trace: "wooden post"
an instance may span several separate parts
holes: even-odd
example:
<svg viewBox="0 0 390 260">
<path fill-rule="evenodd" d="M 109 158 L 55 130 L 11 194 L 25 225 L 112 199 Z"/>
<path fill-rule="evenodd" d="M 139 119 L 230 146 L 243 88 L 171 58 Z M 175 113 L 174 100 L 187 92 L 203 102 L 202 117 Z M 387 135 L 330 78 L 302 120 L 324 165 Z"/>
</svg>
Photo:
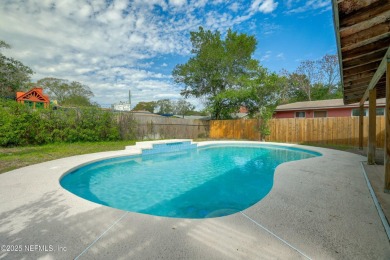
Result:
<svg viewBox="0 0 390 260">
<path fill-rule="evenodd" d="M 368 145 L 368 149 L 367 160 L 368 158 L 367 164 L 371 165 L 375 164 L 376 136 L 376 88 L 373 88 L 373 89 L 369 91 L 369 124 Z"/>
<path fill-rule="evenodd" d="M 385 171 L 385 175 L 384 192 L 389 193 L 390 193 L 390 60 L 389 57 L 387 61 L 386 80 L 386 99 L 385 124 L 385 152 L 384 159 Z"/>
<path fill-rule="evenodd" d="M 364 118 L 364 104 L 360 106 L 359 121 L 359 149 L 362 150 L 363 150 L 363 130 L 364 120 L 363 122 Z"/>
</svg>

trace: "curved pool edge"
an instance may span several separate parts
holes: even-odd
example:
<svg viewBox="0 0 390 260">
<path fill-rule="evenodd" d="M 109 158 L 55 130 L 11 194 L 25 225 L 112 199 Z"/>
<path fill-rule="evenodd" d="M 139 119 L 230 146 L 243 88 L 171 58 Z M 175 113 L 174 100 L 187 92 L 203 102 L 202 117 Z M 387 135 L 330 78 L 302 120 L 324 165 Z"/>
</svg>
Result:
<svg viewBox="0 0 390 260">
<path fill-rule="evenodd" d="M 55 185 L 70 195 L 76 197 L 75 199 L 85 201 L 94 205 L 111 208 L 110 206 L 100 204 L 78 196 L 70 191 L 64 188 L 60 183 L 63 177 L 72 172 L 84 166 L 97 162 L 109 159 L 131 156 L 142 156 L 143 149 L 150 149 L 152 144 L 172 143 L 186 141 L 190 141 L 200 147 L 204 147 L 221 144 L 223 145 L 236 144 L 249 144 L 261 146 L 270 146 L 294 148 L 298 148 L 318 153 L 322 156 L 324 156 L 324 152 L 331 149 L 293 144 L 272 142 L 252 141 L 223 140 L 221 141 L 207 141 L 193 142 L 192 139 L 170 139 L 166 140 L 158 140 L 154 141 L 138 142 L 134 145 L 128 146 L 123 150 L 103 152 L 80 155 L 54 160 L 49 162 L 66 161 L 66 164 L 71 165 L 59 175 L 57 180 L 51 179 L 55 181 Z M 114 209 L 132 213 L 145 215 L 153 217 L 153 215 L 138 212 L 126 211 L 121 209 L 113 208 Z M 293 163 L 294 161 L 289 162 L 285 162 L 277 166 L 274 173 L 274 178 L 277 173 L 278 168 L 285 164 Z M 316 157 L 299 160 L 298 161 L 312 160 L 318 157 L 317 155 Z M 262 201 L 260 201 L 249 207 L 253 207 Z M 77 159 L 70 162 L 66 159 Z M 169 218 L 171 217 L 157 216 L 163 218 Z M 267 195 L 268 196 L 272 193 L 272 189 Z M 232 215 L 239 214 L 239 212 L 231 214 Z M 225 215 L 220 217 L 226 217 Z M 244 210 L 248 210 L 250 208 Z"/>
<path fill-rule="evenodd" d="M 76 165 L 66 171 L 60 176 L 59 181 L 66 175 L 73 171 L 78 169 L 89 164 L 103 160 L 116 158 L 130 156 L 141 156 L 144 149 L 150 149 L 153 144 L 171 143 L 175 142 L 190 141 L 195 144 L 199 147 L 203 147 L 212 145 L 225 144 L 250 144 L 262 146 L 277 146 L 284 147 L 299 148 L 317 153 L 321 156 L 323 155 L 322 152 L 311 148 L 319 148 L 317 147 L 305 146 L 301 145 L 284 143 L 269 142 L 251 141 L 232 141 L 228 140 L 218 141 L 205 141 L 195 142 L 191 139 L 170 139 L 166 140 L 162 140 L 141 142 L 137 142 L 135 145 L 127 146 L 125 150 L 114 151 L 99 153 L 93 153 L 87 155 L 93 155 L 108 154 L 89 160 L 87 160 L 78 165 Z M 67 157 L 68 158 L 72 158 L 77 156 Z M 78 156 L 83 156 L 82 154 Z"/>
<path fill-rule="evenodd" d="M 3 217 L 2 231 L 2 243 L 9 243 L 23 239 L 24 243 L 47 245 L 54 242 L 67 247 L 66 253 L 56 252 L 32 252 L 27 255 L 32 258 L 46 257 L 59 258 L 74 258 L 91 246 L 91 250 L 86 251 L 87 259 L 92 259 L 104 254 L 112 258 L 118 258 L 134 254 L 134 248 L 145 248 L 144 242 L 152 241 L 148 249 L 137 252 L 132 256 L 155 258 L 159 255 L 169 258 L 176 258 L 180 255 L 174 248 L 180 243 L 187 256 L 199 256 L 199 258 L 221 258 L 225 256 L 215 247 L 198 239 L 198 231 L 206 229 L 210 230 L 207 241 L 223 242 L 230 247 L 241 249 L 230 254 L 239 259 L 243 251 L 254 258 L 272 251 L 280 258 L 297 257 L 296 252 L 280 245 L 280 241 L 268 236 L 239 213 L 221 218 L 188 220 L 158 217 L 119 210 L 97 204 L 77 197 L 61 187 L 58 180 L 65 172 L 78 165 L 100 159 L 129 155 L 129 151 L 113 151 L 68 157 L 25 167 L 0 174 L 0 210 Z M 266 198 L 245 211 L 245 214 L 296 246 L 311 257 L 324 258 L 350 257 L 363 259 L 366 252 L 375 253 L 376 258 L 383 258 L 384 250 L 388 250 L 388 242 L 377 214 L 360 171 L 360 163 L 365 157 L 346 152 L 310 146 L 311 150 L 321 152 L 324 156 L 299 161 L 284 163 L 276 169 L 275 175 L 281 178 L 279 188 L 273 188 Z M 318 182 L 304 176 L 307 170 L 322 178 L 320 187 L 313 192 L 313 186 L 305 185 L 299 186 L 301 182 L 317 186 Z M 341 190 L 330 193 L 320 189 L 331 185 L 343 185 Z M 283 189 L 284 185 L 291 185 L 290 180 L 284 180 L 283 173 L 295 172 L 289 175 L 297 181 L 287 189 Z M 317 164 L 329 165 L 325 172 L 335 171 L 329 177 Z M 310 205 L 324 204 L 316 211 L 309 213 Z M 27 256 L 17 253 L 5 255 L 12 258 L 20 258 Z M 329 212 L 336 212 L 338 217 L 329 221 Z M 339 241 L 335 244 L 328 244 L 322 239 Z M 95 245 L 90 244 L 103 234 L 105 234 Z M 264 249 L 262 240 L 272 247 Z M 365 211 L 356 213 L 358 207 Z M 324 201 L 335 203 L 327 206 Z M 222 234 L 230 230 L 235 233 Z M 172 239 L 165 239 L 168 233 Z M 366 219 L 370 219 L 370 224 L 366 223 Z M 4 256 L 4 252 L 0 252 L 0 257 Z M 296 194 L 298 187 L 300 196 Z M 47 232 L 42 235 L 42 229 Z"/>
<path fill-rule="evenodd" d="M 60 185 L 68 191 L 77 196 L 95 203 L 126 211 L 145 214 L 162 217 L 180 218 L 185 219 L 211 218 L 227 216 L 244 210 L 260 202 L 263 197 L 267 196 L 273 185 L 273 178 L 276 166 L 291 161 L 313 158 L 323 154 L 312 150 L 299 148 L 292 145 L 278 145 L 261 142 L 235 141 L 228 142 L 224 141 L 194 143 L 190 140 L 167 140 L 169 141 L 147 142 L 149 147 L 144 150 L 138 146 L 145 147 L 142 143 L 131 147 L 127 147 L 127 150 L 136 150 L 143 154 L 138 153 L 128 156 L 113 157 L 81 164 L 71 169 L 63 174 L 60 179 Z M 274 160 L 278 161 L 277 165 L 272 165 L 273 158 L 267 163 L 262 163 L 262 168 L 256 169 L 261 172 L 265 171 L 270 174 L 260 175 L 257 180 L 259 186 L 250 185 L 242 178 L 243 184 L 248 190 L 246 194 L 251 190 L 253 197 L 239 193 L 232 185 L 224 186 L 226 190 L 211 205 L 195 199 L 202 194 L 199 194 L 185 199 L 185 202 L 179 202 L 179 206 L 168 204 L 170 210 L 162 209 L 162 206 L 156 206 L 156 200 L 152 198 L 150 206 L 148 203 L 142 205 L 147 209 L 151 207 L 155 209 L 151 211 L 140 210 L 139 205 L 126 202 L 127 200 L 119 202 L 114 198 L 118 195 L 111 195 L 125 193 L 127 198 L 133 197 L 136 201 L 140 201 L 139 192 L 136 187 L 130 182 L 114 193 L 111 192 L 95 193 L 91 191 L 90 178 L 85 176 L 95 176 L 90 171 L 90 167 L 97 168 L 102 164 L 108 167 L 126 162 L 136 160 L 138 166 L 144 158 L 154 159 L 163 154 L 170 154 L 174 155 L 180 152 L 195 151 L 196 153 L 210 149 L 224 151 L 229 148 L 242 149 L 270 149 L 270 151 L 284 151 L 291 156 L 295 155 L 289 159 L 283 157 L 279 158 L 277 154 Z M 121 183 L 115 184 L 110 182 L 115 171 L 106 169 L 104 176 L 106 176 L 108 185 L 113 185 L 112 190 Z M 153 179 L 144 179 L 145 185 L 151 185 Z M 133 188 L 133 195 L 126 193 L 128 186 Z M 238 197 L 234 196 L 226 196 L 231 190 L 231 194 L 237 193 L 243 195 Z M 81 174 L 86 171 L 90 173 L 83 175 L 85 180 L 78 179 Z M 169 197 L 173 202 L 177 195 L 181 197 L 184 193 L 175 194 L 175 198 Z M 190 212 L 181 209 L 186 205 L 192 211 Z M 101 190 L 108 190 L 102 184 L 98 184 Z M 212 188 L 219 190 L 218 184 L 214 181 L 212 185 L 217 186 Z M 196 188 L 197 191 L 200 186 L 191 186 L 191 190 Z M 209 214 L 203 213 L 211 210 L 214 214 Z M 228 210 L 228 206 L 232 206 L 234 203 L 235 207 Z M 154 191 L 153 185 L 147 189 Z M 234 162 L 230 167 L 237 167 Z M 213 178 L 220 175 L 212 174 Z M 185 172 L 187 167 L 179 172 Z M 149 202 L 149 197 L 143 199 Z M 126 180 L 130 178 L 126 173 Z M 148 169 L 152 172 L 156 171 L 153 169 Z M 126 168 L 127 173 L 131 168 Z M 190 164 L 195 163 L 191 159 Z M 186 188 L 185 193 L 190 192 Z M 201 181 L 203 187 L 205 182 Z M 259 178 L 263 179 L 259 183 Z M 163 157 L 162 161 L 167 160 Z M 162 199 L 159 203 L 163 203 Z M 265 165 L 268 165 L 266 170 Z M 220 212 L 219 215 L 215 212 Z"/>
</svg>

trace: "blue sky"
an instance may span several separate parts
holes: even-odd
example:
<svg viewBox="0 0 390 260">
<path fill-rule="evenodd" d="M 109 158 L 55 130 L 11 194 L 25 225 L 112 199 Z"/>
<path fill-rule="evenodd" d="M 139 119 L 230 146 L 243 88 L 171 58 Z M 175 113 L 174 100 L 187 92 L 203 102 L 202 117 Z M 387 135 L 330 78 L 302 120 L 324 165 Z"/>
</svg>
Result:
<svg viewBox="0 0 390 260">
<path fill-rule="evenodd" d="M 92 99 L 102 105 L 106 105 L 127 100 L 128 89 L 132 91 L 132 104 L 166 98 L 175 100 L 180 98 L 180 87 L 172 82 L 171 72 L 176 64 L 185 63 L 190 56 L 191 45 L 188 34 L 202 26 L 206 29 L 217 30 L 223 34 L 230 28 L 239 32 L 255 35 L 258 43 L 254 58 L 260 60 L 262 65 L 272 71 L 278 72 L 283 68 L 293 72 L 302 60 L 316 60 L 327 54 L 336 54 L 336 46 L 330 0 L 256 0 L 252 1 L 208 0 L 114 0 L 110 1 L 102 0 L 57 1 L 53 0 L 2 0 L 0 6 L 0 38 L 12 45 L 13 49 L 5 51 L 5 55 L 14 57 L 29 66 L 36 72 L 33 76 L 34 81 L 46 77 L 54 77 L 78 81 L 89 86 L 96 96 Z M 201 101 L 190 99 L 191 102 L 201 107 Z"/>
</svg>

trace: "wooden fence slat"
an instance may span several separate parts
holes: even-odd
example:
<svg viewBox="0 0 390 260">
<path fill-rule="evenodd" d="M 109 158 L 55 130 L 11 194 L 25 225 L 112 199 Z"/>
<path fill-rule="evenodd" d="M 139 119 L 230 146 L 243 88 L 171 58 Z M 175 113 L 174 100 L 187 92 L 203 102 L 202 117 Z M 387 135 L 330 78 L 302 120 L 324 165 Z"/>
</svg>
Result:
<svg viewBox="0 0 390 260">
<path fill-rule="evenodd" d="M 279 119 L 270 119 L 269 124 L 271 134 L 265 139 L 268 141 L 296 143 L 318 143 L 340 145 L 345 145 L 358 146 L 358 132 L 359 122 L 358 117 L 339 117 L 337 118 L 301 118 Z M 233 139 L 260 140 L 259 126 L 260 122 L 258 119 L 242 119 L 238 120 L 212 120 L 209 124 L 209 137 L 215 139 Z M 377 116 L 377 140 L 376 138 L 377 147 L 384 147 L 384 116 Z M 364 118 L 364 144 L 367 145 L 368 123 L 368 118 Z M 200 131 L 195 131 L 191 128 L 187 127 L 190 135 L 196 135 Z M 177 135 L 182 134 L 178 127 L 177 129 Z"/>
</svg>

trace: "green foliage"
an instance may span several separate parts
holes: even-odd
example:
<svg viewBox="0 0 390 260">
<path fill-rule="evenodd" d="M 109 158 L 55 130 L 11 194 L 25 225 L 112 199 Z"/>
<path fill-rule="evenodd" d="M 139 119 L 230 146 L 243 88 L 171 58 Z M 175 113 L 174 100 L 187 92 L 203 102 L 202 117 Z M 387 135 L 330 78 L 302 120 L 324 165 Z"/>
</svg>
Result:
<svg viewBox="0 0 390 260">
<path fill-rule="evenodd" d="M 262 140 L 266 140 L 264 139 L 271 134 L 271 132 L 269 124 L 269 120 L 273 118 L 272 117 L 274 112 L 274 107 L 265 107 L 260 111 L 259 115 L 260 121 L 261 119 L 260 129 L 259 129 L 261 136 Z"/>
<path fill-rule="evenodd" d="M 133 109 L 133 111 L 137 111 L 144 110 L 154 113 L 155 112 L 159 114 L 171 114 L 186 115 L 194 111 L 195 107 L 194 105 L 193 105 L 189 102 L 183 99 L 177 100 L 179 101 L 174 101 L 167 99 L 162 99 L 162 100 L 147 102 L 139 102 Z"/>
<path fill-rule="evenodd" d="M 161 99 L 163 100 L 158 100 L 156 103 L 156 107 L 158 115 L 159 114 L 173 114 L 175 109 L 175 103 L 168 99 Z"/>
<path fill-rule="evenodd" d="M 303 60 L 295 72 L 290 73 L 283 69 L 280 74 L 281 82 L 280 103 L 289 103 L 302 101 L 319 100 L 339 98 L 342 98 L 342 90 L 340 82 L 338 62 L 337 55 L 327 55 L 318 60 Z"/>
<path fill-rule="evenodd" d="M 150 101 L 152 102 L 139 102 L 133 109 L 133 111 L 148 111 L 153 114 L 156 107 L 156 102 L 154 101 Z"/>
<path fill-rule="evenodd" d="M 341 86 L 340 88 L 336 88 L 331 91 L 329 91 L 329 88 L 323 84 L 319 83 L 321 84 L 316 84 L 312 86 L 312 99 L 315 100 L 324 100 L 328 99 L 343 98 Z"/>
<path fill-rule="evenodd" d="M 278 86 L 279 79 L 278 75 L 274 73 L 270 73 L 265 69 L 259 66 L 256 74 L 249 79 L 242 81 L 242 86 L 239 88 L 233 88 L 222 91 L 216 95 L 211 103 L 211 106 L 220 106 L 218 107 L 212 107 L 214 111 L 218 110 L 221 111 L 220 117 L 226 119 L 230 118 L 238 111 L 241 106 L 244 106 L 248 111 L 248 116 L 252 118 L 255 117 L 262 110 L 266 107 L 275 106 L 279 99 L 278 90 L 279 84 Z"/>
<path fill-rule="evenodd" d="M 89 107 L 73 109 L 68 109 L 50 110 L 44 109 L 34 110 L 26 106 L 13 101 L 5 100 L 0 100 L 0 146 L 38 145 L 56 142 L 72 142 L 128 140 L 134 139 L 135 134 L 135 121 L 131 118 L 122 121 L 118 116 L 110 111 L 104 111 L 96 107 Z"/>
<path fill-rule="evenodd" d="M 189 102 L 183 99 L 177 100 L 179 101 L 174 101 L 167 99 L 157 100 L 155 109 L 156 109 L 158 114 L 170 114 L 185 115 L 189 112 L 194 110 L 195 108 L 196 107 Z"/>
<path fill-rule="evenodd" d="M 137 123 L 132 114 L 128 113 L 119 113 L 118 118 L 119 129 L 120 139 L 123 140 L 135 140 L 137 135 L 136 131 Z"/>
<path fill-rule="evenodd" d="M 204 110 L 200 111 L 191 110 L 193 111 L 189 111 L 184 115 L 193 116 L 207 116 L 209 114 L 208 111 Z"/>
<path fill-rule="evenodd" d="M 239 34 L 229 29 L 225 39 L 221 39 L 221 33 L 217 32 L 205 31 L 201 26 L 197 32 L 191 32 L 192 52 L 195 55 L 189 59 L 186 64 L 180 64 L 176 66 L 172 73 L 175 82 L 184 86 L 181 94 L 186 97 L 192 96 L 197 97 L 202 97 L 206 100 L 206 104 L 215 119 L 229 118 L 232 111 L 236 112 L 237 107 L 244 96 L 248 97 L 248 93 L 254 88 L 254 84 L 261 84 L 262 76 L 257 74 L 263 69 L 259 66 L 259 62 L 251 57 L 255 51 L 257 43 L 255 37 L 244 34 Z"/>
<path fill-rule="evenodd" d="M 68 80 L 53 78 L 44 78 L 37 81 L 37 85 L 42 86 L 45 90 L 45 92 L 49 95 L 52 100 L 57 100 L 60 105 L 71 106 L 91 106 L 93 105 L 90 98 L 94 96 L 93 93 L 88 86 L 84 85 L 81 83 L 75 81 L 69 82 Z"/>
<path fill-rule="evenodd" d="M 12 58 L 4 56 L 0 51 L 0 98 L 3 97 L 15 98 L 15 92 L 19 90 L 25 90 L 25 85 L 30 82 L 30 77 L 33 73 L 32 69 L 25 65 L 21 62 Z M 0 50 L 3 48 L 11 48 L 11 46 L 4 41 L 0 40 Z"/>
<path fill-rule="evenodd" d="M 175 105 L 175 114 L 179 115 L 183 115 L 183 117 L 193 111 L 194 111 L 195 107 L 194 105 L 187 101 L 183 99 L 181 99 L 177 101 Z"/>
</svg>

